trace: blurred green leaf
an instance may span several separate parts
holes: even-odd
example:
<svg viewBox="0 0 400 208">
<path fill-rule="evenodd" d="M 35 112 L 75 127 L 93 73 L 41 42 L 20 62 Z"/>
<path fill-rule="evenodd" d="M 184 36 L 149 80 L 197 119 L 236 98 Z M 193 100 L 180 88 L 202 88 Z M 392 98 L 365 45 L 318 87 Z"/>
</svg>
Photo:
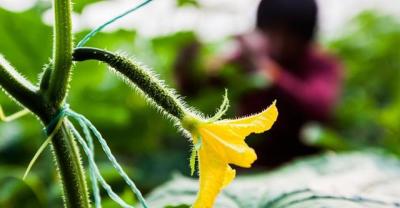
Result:
<svg viewBox="0 0 400 208">
<path fill-rule="evenodd" d="M 182 205 L 172 206 L 165 206 L 165 208 L 189 208 L 192 206 L 183 204 Z"/>
<path fill-rule="evenodd" d="M 39 199 L 36 194 L 30 186 L 20 179 L 12 177 L 5 177 L 0 180 L 0 207 L 11 208 L 40 208 L 45 206 Z"/>
<path fill-rule="evenodd" d="M 386 208 L 393 207 L 395 202 L 400 196 L 398 189 L 400 182 L 400 161 L 390 155 L 374 152 L 354 152 L 343 154 L 326 154 L 307 158 L 293 162 L 277 170 L 264 174 L 239 176 L 220 194 L 216 202 L 215 207 L 239 208 L 244 207 L 293 208 L 342 207 L 351 207 L 358 208 L 367 207 Z M 196 198 L 198 187 L 198 181 L 180 176 L 176 176 L 171 181 L 154 190 L 147 198 L 151 207 L 163 207 L 188 206 L 192 204 Z M 386 196 L 384 200 L 379 196 Z"/>
<path fill-rule="evenodd" d="M 81 13 L 83 11 L 84 7 L 89 5 L 90 4 L 102 1 L 100 0 L 81 0 L 79 1 L 74 1 L 73 11 L 74 10 L 76 12 Z"/>
<path fill-rule="evenodd" d="M 197 0 L 176 0 L 177 4 L 178 7 L 189 6 L 194 6 L 198 7 L 200 6 Z"/>
<path fill-rule="evenodd" d="M 350 24 L 346 33 L 335 40 L 329 42 L 328 46 L 332 50 L 343 60 L 345 68 L 345 80 L 342 100 L 336 112 L 336 124 L 335 129 L 340 137 L 345 138 L 344 141 L 355 147 L 351 144 L 357 144 L 358 148 L 365 146 L 379 146 L 387 149 L 400 155 L 400 138 L 398 134 L 400 131 L 400 99 L 400 51 L 393 46 L 400 44 L 400 23 L 395 18 L 387 16 L 380 15 L 371 11 L 367 11 L 362 13 Z"/>
<path fill-rule="evenodd" d="M 43 65 L 49 62 L 49 58 L 51 54 L 52 32 L 51 27 L 44 25 L 41 21 L 41 13 L 35 9 L 20 13 L 13 13 L 0 8 L 0 53 L 4 55 L 7 60 L 20 72 L 26 76 L 32 81 L 36 82 L 38 75 L 42 70 Z"/>
</svg>

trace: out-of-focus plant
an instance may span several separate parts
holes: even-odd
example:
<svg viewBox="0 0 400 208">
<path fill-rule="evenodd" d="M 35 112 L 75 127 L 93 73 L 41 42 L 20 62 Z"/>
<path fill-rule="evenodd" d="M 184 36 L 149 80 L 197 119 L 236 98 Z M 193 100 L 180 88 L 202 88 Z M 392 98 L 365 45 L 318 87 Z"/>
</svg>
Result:
<svg viewBox="0 0 400 208">
<path fill-rule="evenodd" d="M 382 147 L 400 156 L 400 51 L 396 46 L 400 45 L 400 23 L 393 17 L 379 15 L 370 11 L 361 14 L 350 23 L 343 35 L 336 39 L 328 42 L 329 48 L 333 51 L 342 59 L 345 69 L 345 75 L 342 99 L 335 114 L 335 125 L 333 129 L 326 129 L 317 126 L 313 131 L 308 131 L 313 135 L 314 143 L 330 148 L 337 149 L 350 149 L 375 146 L 376 147 Z"/>
</svg>

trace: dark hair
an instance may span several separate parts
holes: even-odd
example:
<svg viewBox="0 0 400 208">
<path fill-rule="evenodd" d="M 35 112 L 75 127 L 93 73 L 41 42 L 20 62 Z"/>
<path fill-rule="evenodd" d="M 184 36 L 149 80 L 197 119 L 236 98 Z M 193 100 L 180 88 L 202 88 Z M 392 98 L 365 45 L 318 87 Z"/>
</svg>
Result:
<svg viewBox="0 0 400 208">
<path fill-rule="evenodd" d="M 318 17 L 318 9 L 315 0 L 261 0 L 258 9 L 257 14 L 257 18 L 256 27 L 261 30 L 264 31 L 268 29 L 280 27 L 285 27 L 291 32 L 298 35 L 306 40 L 312 40 L 314 37 Z"/>
</svg>

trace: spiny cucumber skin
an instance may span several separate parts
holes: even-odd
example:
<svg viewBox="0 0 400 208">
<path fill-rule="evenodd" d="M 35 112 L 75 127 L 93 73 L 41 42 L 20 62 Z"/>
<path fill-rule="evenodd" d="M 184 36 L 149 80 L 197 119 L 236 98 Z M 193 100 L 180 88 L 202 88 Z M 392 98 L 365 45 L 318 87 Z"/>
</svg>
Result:
<svg viewBox="0 0 400 208">
<path fill-rule="evenodd" d="M 124 78 L 129 80 L 129 83 L 133 83 L 149 98 L 156 104 L 166 111 L 170 114 L 179 119 L 183 118 L 185 114 L 183 105 L 176 96 L 171 89 L 167 88 L 151 71 L 145 67 L 139 64 L 135 63 L 131 60 L 120 55 L 114 54 L 113 53 L 98 49 L 84 47 L 86 48 L 79 48 L 75 49 L 73 56 L 73 60 L 77 61 L 94 60 L 98 60 L 106 63 L 114 69 L 118 73 Z"/>
</svg>

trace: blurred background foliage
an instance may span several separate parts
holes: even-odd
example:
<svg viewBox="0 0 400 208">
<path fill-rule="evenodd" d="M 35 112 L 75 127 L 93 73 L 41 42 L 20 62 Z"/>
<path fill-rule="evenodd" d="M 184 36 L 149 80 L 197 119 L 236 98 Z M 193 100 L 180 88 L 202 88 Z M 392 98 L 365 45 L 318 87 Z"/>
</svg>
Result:
<svg viewBox="0 0 400 208">
<path fill-rule="evenodd" d="M 309 130 L 308 141 L 314 144 L 334 150 L 357 149 L 368 147 L 380 147 L 386 150 L 400 155 L 400 110 L 400 51 L 393 47 L 400 44 L 400 24 L 394 18 L 387 16 L 381 16 L 370 11 L 361 14 L 352 22 L 342 36 L 334 40 L 326 41 L 326 46 L 333 52 L 342 59 L 345 69 L 345 82 L 344 82 L 342 99 L 335 113 L 335 121 L 333 126 L 328 128 L 315 126 Z"/>
<path fill-rule="evenodd" d="M 335 39 L 323 40 L 323 45 L 341 58 L 346 69 L 343 97 L 335 114 L 335 122 L 330 126 L 311 125 L 305 132 L 305 140 L 311 144 L 321 146 L 329 150 L 340 151 L 373 147 L 400 154 L 400 59 L 400 49 L 400 23 L 388 16 L 382 16 L 373 12 L 364 12 L 352 21 L 343 33 Z M 176 170 L 188 176 L 189 172 L 188 160 L 190 151 L 189 142 L 178 133 L 168 119 L 162 119 L 159 113 L 117 78 L 108 71 L 105 65 L 94 62 L 76 63 L 68 101 L 74 110 L 87 116 L 104 135 L 113 151 L 123 166 L 143 190 L 147 192 L 168 179 Z M 30 115 L 16 121 L 0 124 L 0 207 L 24 207 L 17 204 L 25 199 L 31 200 L 29 207 L 58 207 L 61 202 L 60 192 L 49 147 L 38 161 L 26 182 L 20 180 L 28 163 L 37 149 L 45 138 L 42 127 L 36 118 Z M 41 1 L 33 8 L 19 14 L 0 9 L 0 52 L 22 73 L 32 82 L 36 82 L 44 64 L 48 63 L 51 52 L 52 28 L 41 22 L 41 15 L 49 5 Z M 124 53 L 132 56 L 154 69 L 170 86 L 175 87 L 173 68 L 178 54 L 187 45 L 199 41 L 194 32 L 187 31 L 151 39 L 141 37 L 133 31 L 120 30 L 112 33 L 101 33 L 90 41 L 88 45 Z M 231 67 L 223 75 L 229 90 L 234 112 L 236 96 L 244 89 L 256 88 L 266 84 L 242 75 Z M 220 102 L 224 89 L 206 88 L 194 97 L 185 98 L 189 104 L 208 114 L 212 114 Z M 133 197 L 98 149 L 97 160 L 105 177 L 127 201 L 133 201 Z M 205 43 L 200 50 L 200 54 L 193 66 L 200 71 L 204 57 L 214 53 L 222 43 Z M 0 93 L 0 102 L 7 115 L 21 109 L 3 93 Z M 76 12 L 81 11 L 86 4 L 96 2 L 93 0 L 86 0 L 75 3 Z M 181 6 L 197 4 L 194 0 L 178 0 L 177 5 Z M 83 31 L 76 34 L 76 40 L 80 40 L 89 31 Z M 105 207 L 114 205 L 105 198 Z M 236 83 L 244 83 L 240 87 Z"/>
</svg>

